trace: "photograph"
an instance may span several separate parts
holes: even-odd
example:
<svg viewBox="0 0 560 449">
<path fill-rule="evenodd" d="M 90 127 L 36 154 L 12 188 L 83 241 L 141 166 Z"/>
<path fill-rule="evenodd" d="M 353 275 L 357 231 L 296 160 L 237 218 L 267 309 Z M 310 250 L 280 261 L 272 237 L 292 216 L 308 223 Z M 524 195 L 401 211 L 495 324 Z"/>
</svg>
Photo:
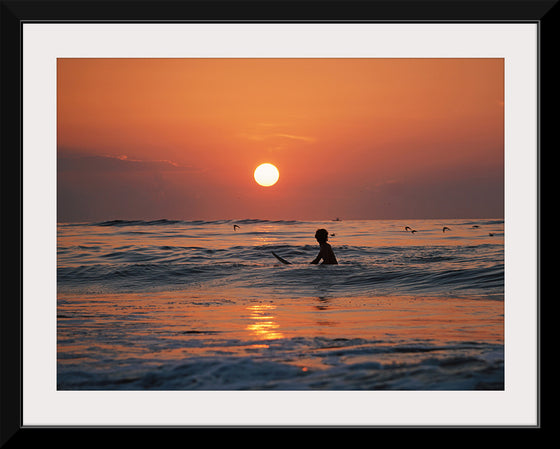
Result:
<svg viewBox="0 0 560 449">
<path fill-rule="evenodd" d="M 11 171 L 21 168 L 20 197 L 3 254 L 20 255 L 20 265 L 10 261 L 10 285 L 21 284 L 2 304 L 3 332 L 3 416 L 9 429 L 185 428 L 274 427 L 415 428 L 540 427 L 540 128 L 553 80 L 540 53 L 554 52 L 552 18 L 540 23 L 545 7 L 464 18 L 464 10 L 415 18 L 362 16 L 352 7 L 345 18 L 325 10 L 326 17 L 278 17 L 278 11 L 244 17 L 229 12 L 170 16 L 172 5 L 158 3 L 159 13 L 147 18 L 103 9 L 107 15 L 88 20 L 93 10 L 82 11 L 78 22 L 70 5 L 59 20 L 18 10 L 5 35 L 19 35 L 20 53 L 4 55 L 13 76 L 3 79 L 5 97 L 3 121 L 22 152 L 3 151 Z"/>
<path fill-rule="evenodd" d="M 274 390 L 321 391 L 357 390 L 442 391 L 504 391 L 505 231 L 505 57 L 64 57 L 56 58 L 56 390 L 184 390 L 217 391 Z"/>
</svg>

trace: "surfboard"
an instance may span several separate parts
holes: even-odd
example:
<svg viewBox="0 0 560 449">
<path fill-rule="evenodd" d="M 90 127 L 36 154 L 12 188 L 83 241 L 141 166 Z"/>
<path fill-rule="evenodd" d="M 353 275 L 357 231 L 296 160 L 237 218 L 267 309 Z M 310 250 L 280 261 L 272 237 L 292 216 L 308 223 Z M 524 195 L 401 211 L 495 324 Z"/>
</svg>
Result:
<svg viewBox="0 0 560 449">
<path fill-rule="evenodd" d="M 276 254 L 277 253 L 272 252 L 273 255 L 281 262 L 285 264 L 290 264 L 290 262 L 289 262 Z"/>
</svg>

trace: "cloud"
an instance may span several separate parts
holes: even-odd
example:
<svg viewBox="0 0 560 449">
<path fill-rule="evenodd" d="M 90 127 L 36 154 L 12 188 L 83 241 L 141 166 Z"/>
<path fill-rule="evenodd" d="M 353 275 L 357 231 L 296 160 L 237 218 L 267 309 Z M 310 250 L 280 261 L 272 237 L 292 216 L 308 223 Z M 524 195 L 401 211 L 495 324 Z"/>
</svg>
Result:
<svg viewBox="0 0 560 449">
<path fill-rule="evenodd" d="M 238 134 L 240 137 L 254 141 L 286 140 L 294 140 L 311 143 L 315 142 L 317 139 L 314 137 L 284 132 L 285 129 L 290 127 L 290 125 L 286 123 L 258 123 L 248 130 Z"/>
<path fill-rule="evenodd" d="M 307 142 L 315 142 L 316 140 L 315 138 L 311 137 L 294 135 L 290 134 L 279 133 L 272 135 L 275 137 L 280 137 L 295 140 L 299 140 Z"/>
<path fill-rule="evenodd" d="M 191 175 L 193 170 L 169 160 L 145 160 L 133 159 L 126 155 L 115 155 L 73 154 L 64 150 L 59 153 L 57 160 L 58 167 L 57 180 L 57 212 L 59 221 L 82 221 L 118 218 L 173 217 L 180 216 L 193 207 L 193 191 L 185 191 L 185 187 L 178 180 L 191 178 L 183 175 L 186 170 Z"/>
<path fill-rule="evenodd" d="M 170 160 L 146 160 L 132 159 L 125 155 L 109 155 L 79 154 L 72 154 L 68 152 L 62 151 L 58 153 L 57 164 L 58 173 L 67 172 L 129 172 L 162 171 L 181 171 L 190 170 L 190 167 L 184 166 Z"/>
</svg>

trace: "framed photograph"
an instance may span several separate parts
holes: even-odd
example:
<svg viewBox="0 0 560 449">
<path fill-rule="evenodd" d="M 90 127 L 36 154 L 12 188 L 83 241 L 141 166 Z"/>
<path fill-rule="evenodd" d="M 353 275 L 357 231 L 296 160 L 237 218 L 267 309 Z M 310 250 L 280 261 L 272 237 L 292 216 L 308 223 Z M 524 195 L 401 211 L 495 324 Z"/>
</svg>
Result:
<svg viewBox="0 0 560 449">
<path fill-rule="evenodd" d="M 542 59 L 556 34 L 556 2 L 420 2 L 403 5 L 398 0 L 390 6 L 382 2 L 309 4 L 257 3 L 153 3 L 76 4 L 48 10 L 35 4 L 3 2 L 3 66 L 11 68 L 2 85 L 3 148 L 20 148 L 2 156 L 9 186 L 14 219 L 4 227 L 3 256 L 22 263 L 6 265 L 2 310 L 3 443 L 24 429 L 57 428 L 343 427 L 348 428 L 483 427 L 540 428 L 540 154 L 544 91 L 553 88 Z"/>
</svg>

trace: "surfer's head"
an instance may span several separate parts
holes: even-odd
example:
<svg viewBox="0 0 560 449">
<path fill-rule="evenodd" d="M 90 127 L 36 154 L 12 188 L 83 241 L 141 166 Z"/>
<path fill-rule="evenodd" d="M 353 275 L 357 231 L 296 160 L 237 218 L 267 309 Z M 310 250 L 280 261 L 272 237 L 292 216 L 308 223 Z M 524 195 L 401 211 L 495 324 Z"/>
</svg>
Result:
<svg viewBox="0 0 560 449">
<path fill-rule="evenodd" d="M 328 239 L 328 233 L 326 229 L 318 229 L 316 232 L 315 237 L 319 243 L 323 243 L 327 241 Z"/>
</svg>

